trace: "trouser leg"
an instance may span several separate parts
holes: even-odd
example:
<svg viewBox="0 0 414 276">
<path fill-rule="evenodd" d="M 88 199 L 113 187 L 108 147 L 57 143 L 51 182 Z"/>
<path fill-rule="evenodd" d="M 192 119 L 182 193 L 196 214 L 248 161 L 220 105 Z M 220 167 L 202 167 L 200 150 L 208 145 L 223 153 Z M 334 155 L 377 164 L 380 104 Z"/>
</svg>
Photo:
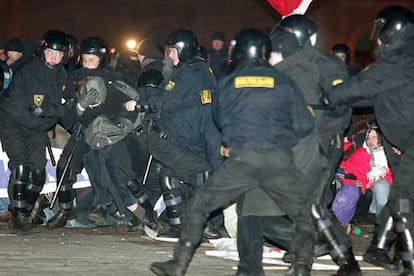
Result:
<svg viewBox="0 0 414 276">
<path fill-rule="evenodd" d="M 77 179 L 76 173 L 73 169 L 69 169 L 62 182 L 62 184 L 58 192 L 59 204 L 60 209 L 55 216 L 50 219 L 47 223 L 47 227 L 50 229 L 54 229 L 59 228 L 65 226 L 68 220 L 73 219 L 75 215 L 73 198 L 74 200 L 73 185 Z M 62 176 L 62 170 L 58 168 L 57 173 L 58 175 L 57 180 Z"/>
<path fill-rule="evenodd" d="M 17 230 L 25 230 L 30 228 L 27 216 L 26 201 L 26 196 L 30 170 L 29 166 L 20 165 L 12 169 L 9 181 L 9 196 L 11 200 L 11 210 L 13 214 L 13 217 L 10 223 L 10 227 Z"/>
<path fill-rule="evenodd" d="M 28 212 L 31 212 L 34 206 L 35 202 L 36 202 L 45 183 L 46 179 L 46 172 L 45 168 L 41 168 L 43 169 L 32 169 L 30 172 L 29 183 L 27 187 L 26 196 L 26 200 L 27 204 L 26 208 Z"/>
<path fill-rule="evenodd" d="M 264 272 L 262 266 L 263 242 L 263 226 L 262 228 L 263 217 L 255 216 L 239 216 L 238 220 L 237 241 L 237 246 L 239 254 L 239 259 L 240 259 L 238 267 L 237 275 L 264 276 Z"/>
<path fill-rule="evenodd" d="M 155 211 L 153 210 L 153 206 L 141 183 L 139 183 L 137 179 L 132 179 L 127 182 L 127 186 L 136 199 L 138 204 L 142 207 L 145 213 L 141 216 L 140 214 L 134 213 L 137 217 L 139 219 L 143 221 L 144 225 L 150 228 L 157 233 L 160 229 L 160 225 L 157 220 Z"/>
<path fill-rule="evenodd" d="M 165 176 L 161 176 L 160 185 L 161 183 L 161 189 L 166 207 L 166 215 L 169 221 L 169 224 L 173 227 L 180 228 L 181 225 L 182 215 L 183 194 L 182 193 L 181 181 L 177 177 Z"/>
</svg>

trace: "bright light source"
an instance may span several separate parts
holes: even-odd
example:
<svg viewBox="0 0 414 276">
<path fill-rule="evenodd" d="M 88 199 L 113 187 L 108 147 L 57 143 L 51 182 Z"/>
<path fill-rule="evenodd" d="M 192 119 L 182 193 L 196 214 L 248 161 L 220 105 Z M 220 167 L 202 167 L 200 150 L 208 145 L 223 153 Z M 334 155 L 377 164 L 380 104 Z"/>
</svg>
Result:
<svg viewBox="0 0 414 276">
<path fill-rule="evenodd" d="M 127 48 L 133 50 L 135 50 L 137 45 L 137 44 L 136 40 L 132 39 L 131 39 L 127 41 L 126 44 Z"/>
</svg>

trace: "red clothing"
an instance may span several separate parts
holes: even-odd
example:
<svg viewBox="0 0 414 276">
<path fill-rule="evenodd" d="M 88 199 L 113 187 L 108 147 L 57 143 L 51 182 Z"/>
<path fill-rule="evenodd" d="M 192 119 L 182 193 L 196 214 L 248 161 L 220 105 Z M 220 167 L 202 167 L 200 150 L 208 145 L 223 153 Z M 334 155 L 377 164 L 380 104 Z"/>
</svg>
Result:
<svg viewBox="0 0 414 276">
<path fill-rule="evenodd" d="M 351 155 L 347 160 L 341 162 L 340 167 L 344 169 L 346 174 L 353 174 L 357 179 L 356 181 L 351 179 L 343 178 L 343 185 L 352 185 L 357 186 L 357 181 L 361 183 L 363 193 L 365 193 L 367 189 L 370 189 L 374 183 L 370 182 L 370 181 L 367 175 L 371 170 L 372 168 L 370 164 L 372 155 L 362 146 L 353 153 Z M 392 172 L 387 165 L 387 170 L 384 176 L 379 177 L 379 179 L 385 179 L 392 186 Z"/>
</svg>

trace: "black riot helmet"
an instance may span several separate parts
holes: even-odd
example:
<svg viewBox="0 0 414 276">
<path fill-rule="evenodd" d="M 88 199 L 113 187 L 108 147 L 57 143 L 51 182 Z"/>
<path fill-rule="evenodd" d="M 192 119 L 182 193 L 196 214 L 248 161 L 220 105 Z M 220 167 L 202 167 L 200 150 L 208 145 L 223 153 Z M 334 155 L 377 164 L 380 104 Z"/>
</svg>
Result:
<svg viewBox="0 0 414 276">
<path fill-rule="evenodd" d="M 286 17 L 280 22 L 277 28 L 293 33 L 296 37 L 300 48 L 302 48 L 308 45 L 312 47 L 316 45 L 317 35 L 317 30 L 315 24 L 312 19 L 304 15 L 295 14 Z"/>
<path fill-rule="evenodd" d="M 42 35 L 41 40 L 41 52 L 40 54 L 42 59 L 45 60 L 44 57 L 44 50 L 47 49 L 51 49 L 64 52 L 64 56 L 62 60 L 64 63 L 67 58 L 68 50 L 69 46 L 67 41 L 66 38 L 66 34 L 63 32 L 59 30 L 50 30 L 48 31 Z"/>
<path fill-rule="evenodd" d="M 90 54 L 98 56 L 100 59 L 100 65 L 98 66 L 102 67 L 106 65 L 108 61 L 108 43 L 103 39 L 99 37 L 89 37 L 87 38 L 81 42 L 80 47 L 80 54 Z"/>
<path fill-rule="evenodd" d="M 63 32 L 59 30 L 50 30 L 48 31 L 42 35 L 41 42 L 41 46 L 43 49 L 48 48 L 60 51 L 66 52 L 68 48 L 68 43 L 66 39 L 66 34 Z"/>
<path fill-rule="evenodd" d="M 180 29 L 171 33 L 167 38 L 165 45 L 168 48 L 176 48 L 179 56 L 180 62 L 185 62 L 194 57 L 197 56 L 199 49 L 199 43 L 197 38 L 193 32 L 189 30 L 184 29 Z"/>
<path fill-rule="evenodd" d="M 390 6 L 381 10 L 375 20 L 372 32 L 371 33 L 371 39 L 375 40 L 380 39 L 383 45 L 388 46 L 394 44 L 399 44 L 405 40 L 409 34 L 409 30 L 413 28 L 414 21 L 414 17 L 412 12 L 404 7 L 398 6 Z"/>
<path fill-rule="evenodd" d="M 138 81 L 138 87 L 154 87 L 152 88 L 158 87 L 159 84 L 163 81 L 163 77 L 162 73 L 158 70 L 154 69 L 148 69 L 141 73 L 141 74 Z"/>
<path fill-rule="evenodd" d="M 270 39 L 267 35 L 260 31 L 256 29 L 242 29 L 236 36 L 232 53 L 232 61 L 236 67 L 246 66 L 251 65 L 263 65 L 267 64 L 270 54 L 272 48 Z"/>
</svg>

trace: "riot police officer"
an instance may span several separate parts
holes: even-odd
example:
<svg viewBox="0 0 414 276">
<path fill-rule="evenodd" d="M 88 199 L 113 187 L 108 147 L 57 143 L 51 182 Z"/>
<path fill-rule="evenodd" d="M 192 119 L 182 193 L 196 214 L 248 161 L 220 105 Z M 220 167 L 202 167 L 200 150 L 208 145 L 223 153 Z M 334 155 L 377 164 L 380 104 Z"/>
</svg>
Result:
<svg viewBox="0 0 414 276">
<path fill-rule="evenodd" d="M 261 188 L 274 200 L 280 203 L 281 207 L 295 223 L 297 232 L 292 249 L 295 253 L 294 271 L 308 275 L 312 262 L 313 228 L 310 215 L 304 215 L 301 210 L 306 202 L 310 191 L 302 187 L 303 175 L 293 163 L 292 147 L 296 144 L 298 139 L 308 134 L 313 128 L 314 120 L 306 105 L 303 95 L 285 75 L 269 66 L 267 62 L 270 52 L 270 40 L 266 35 L 255 29 L 244 29 L 236 37 L 236 43 L 232 58 L 235 63 L 235 71 L 219 82 L 213 99 L 214 107 L 213 112 L 214 118 L 221 131 L 222 155 L 227 157 L 205 186 L 201 187 L 194 196 L 188 209 L 179 241 L 172 261 L 152 263 L 150 269 L 158 275 L 184 275 L 201 238 L 203 227 L 210 212 L 223 205 L 256 188 Z M 246 268 L 239 266 L 239 273 L 244 274 Z M 258 230 L 262 229 L 260 223 L 256 225 Z M 257 250 L 262 250 L 259 245 Z"/>
<path fill-rule="evenodd" d="M 414 125 L 413 121 L 414 111 L 412 97 L 413 93 L 414 73 L 414 17 L 412 11 L 400 6 L 391 6 L 381 10 L 375 20 L 372 33 L 372 37 L 377 43 L 379 47 L 380 59 L 358 75 L 332 90 L 328 95 L 331 102 L 338 104 L 353 103 L 363 99 L 372 99 L 376 119 L 384 137 L 384 148 L 390 165 L 393 172 L 394 180 L 390 193 L 389 202 L 377 221 L 376 230 L 370 246 L 364 256 L 365 261 L 391 269 L 397 268 L 386 253 L 395 242 L 397 260 L 401 260 L 404 268 L 402 275 L 412 275 L 414 269 L 413 262 L 413 241 L 412 237 L 414 226 L 413 208 L 414 192 L 412 183 L 414 158 Z"/>
<path fill-rule="evenodd" d="M 209 172 L 217 168 L 221 160 L 219 155 L 220 137 L 211 115 L 212 90 L 215 86 L 215 79 L 204 60 L 198 56 L 198 39 L 191 30 L 179 29 L 171 33 L 168 37 L 165 44 L 167 51 L 166 65 L 163 69 L 163 81 L 160 85 L 161 92 L 150 93 L 159 97 L 161 108 L 159 118 L 155 122 L 147 137 L 148 150 L 162 166 L 160 174 L 161 189 L 166 203 L 166 213 L 175 236 L 180 229 L 184 197 L 184 190 L 187 186 L 191 197 L 192 190 L 203 185 Z M 132 101 L 132 109 L 136 103 Z M 216 233 L 209 233 L 217 237 Z M 190 186 L 184 185 L 184 182 Z"/>
<path fill-rule="evenodd" d="M 9 196 L 11 200 L 11 209 L 13 216 L 9 227 L 18 230 L 29 230 L 31 226 L 27 216 L 31 211 L 46 181 L 46 151 L 45 153 L 47 131 L 54 127 L 60 117 L 65 114 L 66 108 L 61 103 L 66 87 L 67 75 L 63 65 L 68 49 L 68 45 L 63 32 L 56 30 L 51 30 L 43 35 L 40 53 L 40 57 L 35 57 L 15 74 L 12 84 L 6 92 L 7 96 L 0 103 L 2 131 L 1 140 L 9 159 L 9 167 L 11 171 L 9 183 Z"/>
<path fill-rule="evenodd" d="M 335 85 L 347 78 L 347 72 L 343 63 L 334 57 L 321 51 L 316 47 L 317 37 L 317 30 L 313 21 L 305 15 L 292 15 L 283 19 L 271 35 L 274 51 L 279 53 L 283 58 L 274 66 L 291 77 L 303 92 L 308 104 L 314 110 L 316 122 L 313 133 L 300 141 L 294 149 L 296 163 L 299 169 L 309 177 L 305 185 L 312 187 L 316 191 L 312 198 L 313 203 L 312 214 L 320 231 L 317 238 L 318 242 L 315 253 L 318 255 L 327 251 L 322 244 L 327 243 L 330 252 L 334 260 L 340 267 L 337 275 L 360 275 L 360 270 L 352 251 L 352 244 L 343 229 L 335 220 L 327 207 L 332 197 L 329 185 L 332 179 L 332 174 L 340 160 L 342 153 L 342 144 L 343 134 L 349 123 L 351 114 L 351 108 L 339 106 L 335 109 L 320 109 L 321 91 L 328 91 Z M 266 220 L 265 235 L 280 246 L 289 249 L 289 239 L 286 239 L 292 231 L 279 209 L 272 205 L 266 211 L 261 208 L 252 200 L 253 196 L 247 194 L 239 207 L 242 211 L 239 220 L 238 243 L 240 248 L 248 252 L 254 231 L 250 225 L 255 225 L 256 220 Z M 260 211 L 266 217 L 260 218 L 249 215 L 255 210 Z M 260 197 L 262 202 L 267 200 L 261 191 L 255 191 L 256 197 Z M 246 263 L 254 264 L 255 258 L 245 258 Z M 322 149 L 322 153 L 318 149 Z"/>
</svg>

